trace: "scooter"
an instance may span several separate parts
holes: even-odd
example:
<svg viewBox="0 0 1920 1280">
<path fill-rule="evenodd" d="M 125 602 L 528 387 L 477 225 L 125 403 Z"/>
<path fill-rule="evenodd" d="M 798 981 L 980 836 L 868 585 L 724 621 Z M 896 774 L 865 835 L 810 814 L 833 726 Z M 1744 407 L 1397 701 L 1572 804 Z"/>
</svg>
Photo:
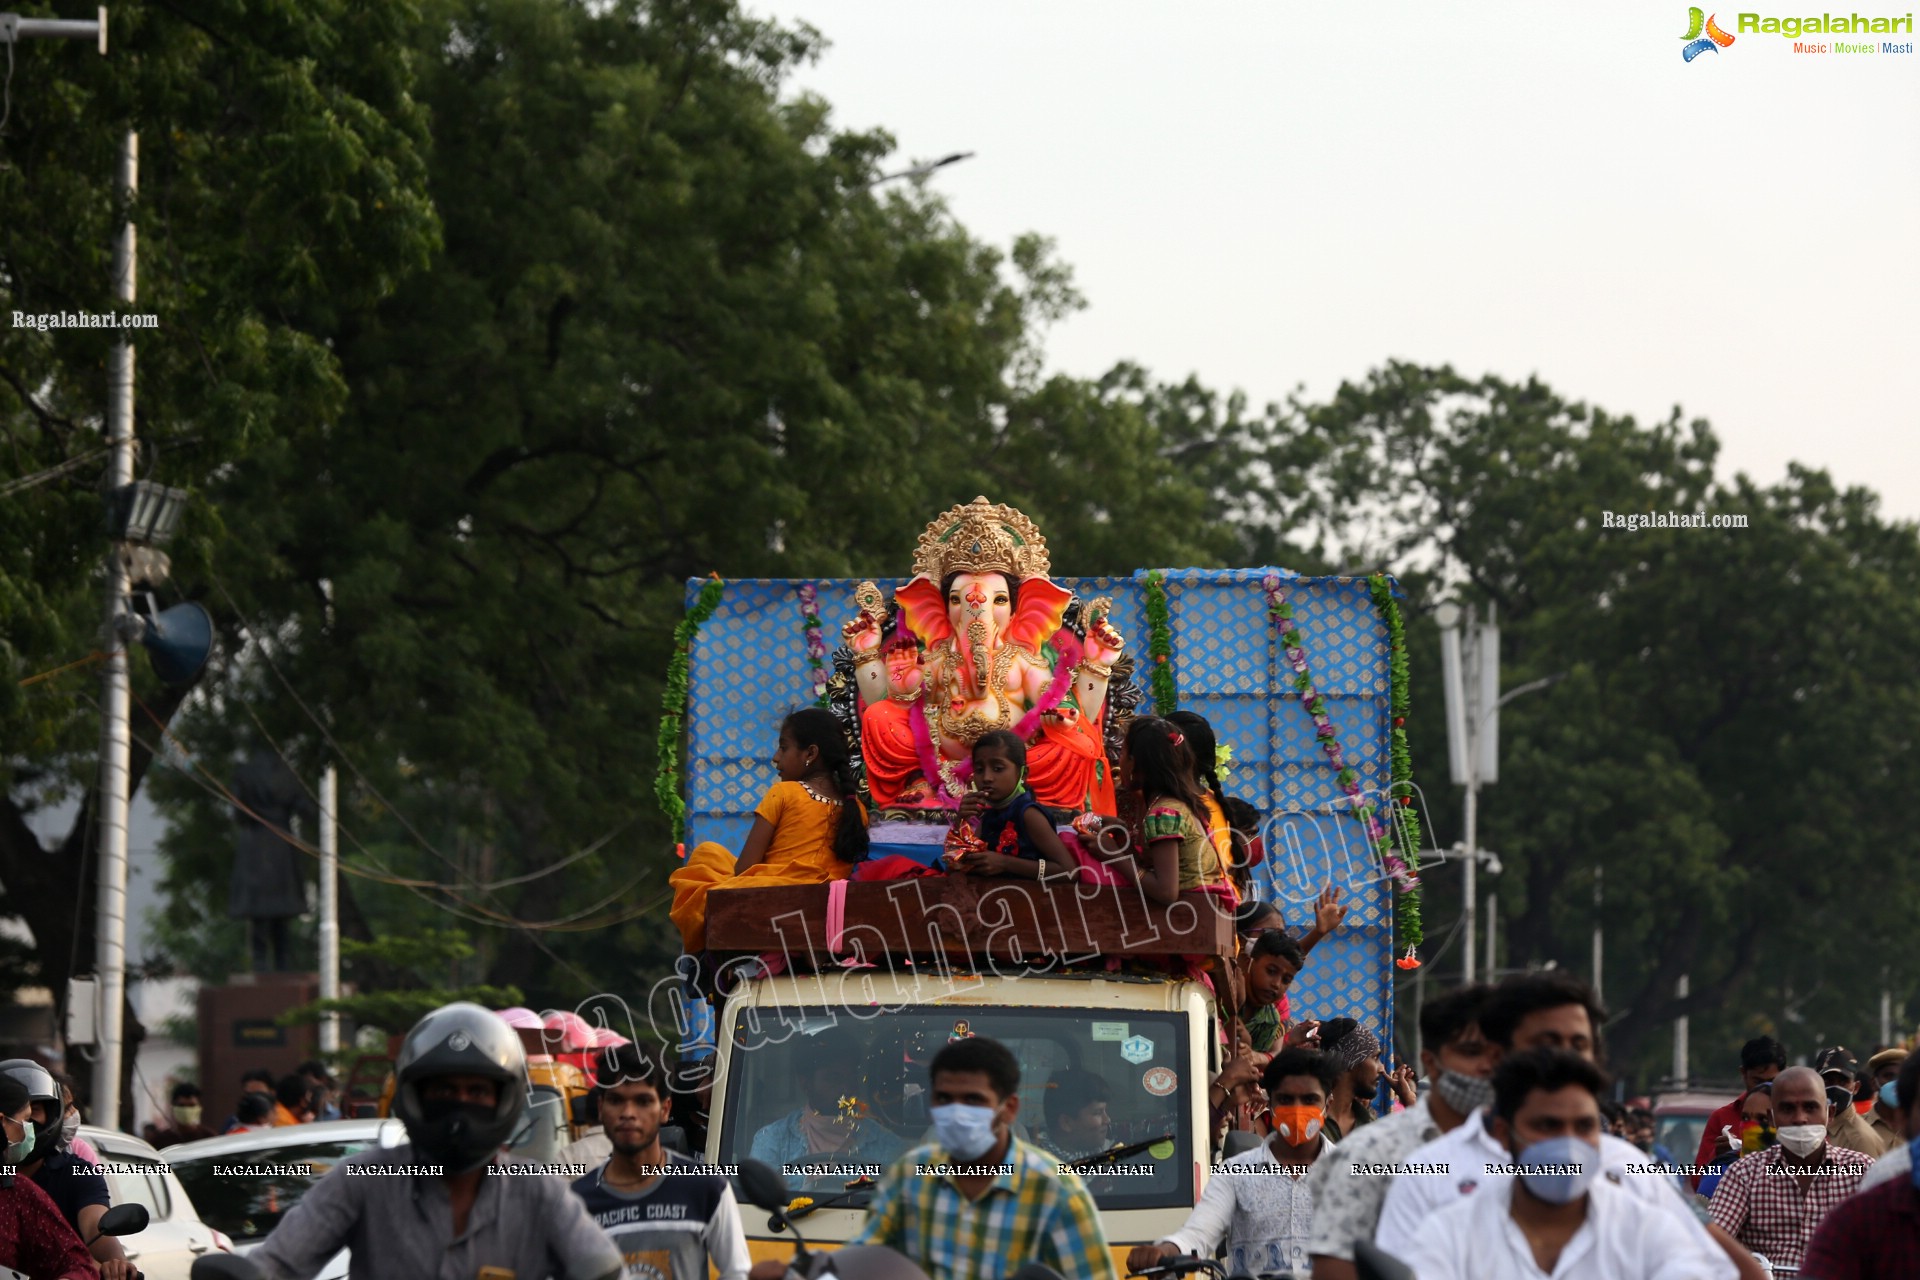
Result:
<svg viewBox="0 0 1920 1280">
<path fill-rule="evenodd" d="M 140 1204 L 124 1204 L 108 1209 L 103 1215 L 94 1234 L 84 1242 L 88 1248 L 102 1236 L 124 1236 L 138 1234 L 146 1229 L 150 1221 L 149 1211 Z M 27 1273 L 0 1266 L 0 1280 L 35 1280 Z M 143 1280 L 143 1273 L 135 1270 L 135 1280 Z"/>
</svg>

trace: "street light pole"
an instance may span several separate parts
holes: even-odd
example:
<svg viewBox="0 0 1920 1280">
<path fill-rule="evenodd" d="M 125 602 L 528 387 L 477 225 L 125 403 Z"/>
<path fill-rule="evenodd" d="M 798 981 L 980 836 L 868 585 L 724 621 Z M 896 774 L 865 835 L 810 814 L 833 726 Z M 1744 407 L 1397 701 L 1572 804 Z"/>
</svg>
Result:
<svg viewBox="0 0 1920 1280">
<path fill-rule="evenodd" d="M 1463 848 L 1464 859 L 1462 927 L 1464 931 L 1463 978 L 1468 984 L 1476 980 L 1478 917 L 1478 789 L 1498 779 L 1498 711 L 1518 696 L 1548 687 L 1566 677 L 1562 672 L 1524 684 L 1500 695 L 1499 631 L 1490 608 L 1487 622 L 1479 624 L 1473 611 L 1447 601 L 1434 614 L 1441 631 L 1442 674 L 1447 713 L 1451 781 L 1464 787 Z M 1486 966 L 1490 974 L 1494 966 L 1494 943 L 1491 923 L 1488 936 Z M 1491 922 L 1494 896 L 1488 895 L 1488 915 Z"/>
<path fill-rule="evenodd" d="M 126 644 L 114 636 L 104 676 L 99 794 L 99 846 L 95 965 L 100 1003 L 98 1054 L 93 1078 L 94 1116 L 99 1123 L 122 1130 L 120 1081 L 123 1055 L 128 817 L 131 787 L 130 680 Z M 110 356 L 107 425 L 110 454 L 108 481 L 110 492 L 134 482 L 134 350 L 124 327 Z M 130 311 L 135 298 L 137 241 L 130 205 L 138 186 L 138 135 L 129 131 L 123 141 L 116 178 L 117 193 L 130 210 L 116 242 L 114 257 L 115 296 Z M 109 631 L 125 609 L 132 585 L 126 543 L 116 543 L 108 552 L 106 614 Z"/>
<path fill-rule="evenodd" d="M 1603 934 L 1602 919 L 1604 867 L 1596 867 L 1594 887 L 1594 917 L 1592 941 L 1592 985 L 1596 1001 L 1603 1002 Z"/>
<path fill-rule="evenodd" d="M 338 858 L 337 793 L 337 770 L 329 763 L 321 777 L 318 821 L 319 873 L 318 911 L 319 993 L 322 1001 L 338 999 L 340 970 L 337 878 Z M 323 1015 L 319 1026 L 318 1043 L 321 1052 L 330 1054 L 339 1052 L 341 1024 L 339 1012 L 329 1011 Z"/>
</svg>

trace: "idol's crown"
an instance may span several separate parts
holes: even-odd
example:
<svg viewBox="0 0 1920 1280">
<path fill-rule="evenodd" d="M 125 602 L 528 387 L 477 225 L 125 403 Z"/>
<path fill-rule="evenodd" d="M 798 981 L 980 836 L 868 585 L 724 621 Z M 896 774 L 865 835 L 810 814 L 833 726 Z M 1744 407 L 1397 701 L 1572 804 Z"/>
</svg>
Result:
<svg viewBox="0 0 1920 1280">
<path fill-rule="evenodd" d="M 982 495 L 969 504 L 956 506 L 931 522 L 920 537 L 914 561 L 914 572 L 941 584 L 950 574 L 999 572 L 1017 580 L 1047 576 L 1051 565 L 1044 538 L 1029 517 L 1004 504 L 992 504 Z"/>
</svg>

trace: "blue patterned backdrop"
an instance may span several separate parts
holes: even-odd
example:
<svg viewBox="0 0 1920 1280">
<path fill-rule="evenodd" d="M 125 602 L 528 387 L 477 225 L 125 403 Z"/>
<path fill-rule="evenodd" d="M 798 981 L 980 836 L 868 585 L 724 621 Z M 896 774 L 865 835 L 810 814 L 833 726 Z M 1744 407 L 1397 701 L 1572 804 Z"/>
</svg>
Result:
<svg viewBox="0 0 1920 1280">
<path fill-rule="evenodd" d="M 1311 898 L 1332 881 L 1353 908 L 1341 930 L 1318 946 L 1291 992 L 1296 1017 L 1355 1017 L 1392 1045 L 1392 901 L 1367 854 L 1364 833 L 1343 807 L 1346 800 L 1291 682 L 1292 676 L 1267 614 L 1262 577 L 1280 572 L 1318 690 L 1324 695 L 1349 765 L 1369 792 L 1389 786 L 1389 638 L 1364 579 L 1295 576 L 1280 570 L 1165 570 L 1173 644 L 1172 661 L 1184 708 L 1206 716 L 1235 758 L 1224 788 L 1262 810 L 1269 858 L 1253 873 L 1259 896 L 1279 903 L 1296 935 L 1311 923 Z M 776 780 L 771 761 L 781 719 L 813 701 L 798 580 L 728 581 L 721 606 L 700 631 L 691 654 L 686 756 L 687 846 L 711 839 L 737 851 L 750 825 L 752 810 Z M 1084 600 L 1104 595 L 1115 599 L 1111 620 L 1144 665 L 1148 639 L 1144 571 L 1129 578 L 1055 579 Z M 814 581 L 825 637 L 837 644 L 839 625 L 853 616 L 855 580 Z M 889 596 L 905 580 L 879 582 Z M 689 583 L 690 605 L 703 583 Z"/>
</svg>

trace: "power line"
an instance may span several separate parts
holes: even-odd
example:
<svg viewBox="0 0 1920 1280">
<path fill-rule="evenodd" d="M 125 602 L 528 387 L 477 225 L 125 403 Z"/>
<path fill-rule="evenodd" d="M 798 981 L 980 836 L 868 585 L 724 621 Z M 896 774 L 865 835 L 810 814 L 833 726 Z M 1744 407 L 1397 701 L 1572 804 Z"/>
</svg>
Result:
<svg viewBox="0 0 1920 1280">
<path fill-rule="evenodd" d="M 652 908 L 652 902 L 627 914 L 603 921 L 581 922 L 639 885 L 641 875 L 593 906 L 550 921 L 524 921 L 459 897 L 460 887 L 400 876 L 380 862 L 353 832 L 342 825 L 341 830 L 378 870 L 368 870 L 341 859 L 339 866 L 345 872 L 371 881 L 408 889 L 428 903 L 468 922 L 528 930 L 578 931 L 622 923 Z M 135 696 L 135 700 L 199 778 L 187 775 L 196 785 L 245 815 L 299 851 L 317 859 L 318 849 L 258 814 L 201 764 L 149 706 Z M 574 860 L 595 853 L 638 819 L 631 818 L 573 856 Z M 478 915 L 469 915 L 425 896 L 427 890 L 442 892 Z M 142 738 L 141 743 L 158 758 L 166 757 L 155 745 Z M 475 886 L 488 890 L 494 886 Z"/>
</svg>

